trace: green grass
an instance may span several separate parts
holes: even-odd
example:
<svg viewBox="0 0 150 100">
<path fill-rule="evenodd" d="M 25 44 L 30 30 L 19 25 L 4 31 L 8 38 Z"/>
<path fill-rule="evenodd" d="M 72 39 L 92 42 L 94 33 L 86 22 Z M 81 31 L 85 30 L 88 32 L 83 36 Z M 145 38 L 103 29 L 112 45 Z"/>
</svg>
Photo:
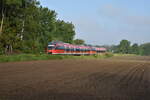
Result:
<svg viewBox="0 0 150 100">
<path fill-rule="evenodd" d="M 114 54 L 114 56 L 138 56 L 135 54 L 123 54 L 118 53 Z"/>
<path fill-rule="evenodd" d="M 43 54 L 39 55 L 33 54 L 21 54 L 17 55 L 7 55 L 9 56 L 4 55 L 0 56 L 0 62 L 10 62 L 23 61 L 39 60 L 43 60 L 56 59 L 63 59 L 63 57 L 59 55 L 51 55 Z"/>
<path fill-rule="evenodd" d="M 104 53 L 106 54 L 96 55 L 83 56 L 85 55 L 78 56 L 68 55 L 55 55 L 41 54 L 26 54 L 12 55 L 0 55 L 0 62 L 14 62 L 23 61 L 27 61 L 42 60 L 46 60 L 61 59 L 98 59 L 111 57 L 114 55 L 110 53 Z"/>
</svg>

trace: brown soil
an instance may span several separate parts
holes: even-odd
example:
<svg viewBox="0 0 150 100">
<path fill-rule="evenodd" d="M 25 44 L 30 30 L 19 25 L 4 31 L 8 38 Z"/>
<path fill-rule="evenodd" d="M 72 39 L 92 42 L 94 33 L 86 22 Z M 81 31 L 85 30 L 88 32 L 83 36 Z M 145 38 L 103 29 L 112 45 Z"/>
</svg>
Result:
<svg viewBox="0 0 150 100">
<path fill-rule="evenodd" d="M 6 63 L 0 63 L 0 100 L 150 100 L 150 64 L 149 57 L 118 57 L 120 58 L 115 57 L 115 58 L 99 60 L 61 60 L 39 61 L 22 62 Z"/>
</svg>

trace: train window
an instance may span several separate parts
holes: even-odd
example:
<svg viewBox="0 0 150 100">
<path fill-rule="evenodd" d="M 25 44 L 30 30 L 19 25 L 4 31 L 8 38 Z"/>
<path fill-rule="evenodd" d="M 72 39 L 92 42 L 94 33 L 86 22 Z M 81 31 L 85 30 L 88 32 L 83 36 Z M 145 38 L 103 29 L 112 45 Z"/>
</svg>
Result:
<svg viewBox="0 0 150 100">
<path fill-rule="evenodd" d="M 54 49 L 54 46 L 48 46 L 48 50 L 50 50 Z"/>
<path fill-rule="evenodd" d="M 92 51 L 96 51 L 96 49 L 94 48 L 92 48 Z"/>
<path fill-rule="evenodd" d="M 66 48 L 63 46 L 57 46 L 56 49 L 60 50 L 64 50 Z"/>
<path fill-rule="evenodd" d="M 81 51 L 84 51 L 84 49 L 81 49 Z"/>
<path fill-rule="evenodd" d="M 74 51 L 74 48 L 71 48 L 71 51 Z"/>
<path fill-rule="evenodd" d="M 90 51 L 90 49 L 85 50 L 88 51 Z"/>
<path fill-rule="evenodd" d="M 80 48 L 76 48 L 76 51 L 80 51 Z"/>
<path fill-rule="evenodd" d="M 70 48 L 66 48 L 66 51 L 70 51 Z"/>
</svg>

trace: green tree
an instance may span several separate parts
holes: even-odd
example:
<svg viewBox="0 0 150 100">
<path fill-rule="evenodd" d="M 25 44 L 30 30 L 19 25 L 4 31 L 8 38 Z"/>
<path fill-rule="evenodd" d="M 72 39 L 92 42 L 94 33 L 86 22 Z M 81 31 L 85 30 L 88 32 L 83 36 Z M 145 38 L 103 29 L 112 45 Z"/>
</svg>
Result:
<svg viewBox="0 0 150 100">
<path fill-rule="evenodd" d="M 33 2 L 30 4 L 28 4 L 24 11 L 25 15 L 24 26 L 24 31 L 22 33 L 23 50 L 26 52 L 26 51 L 29 52 L 39 52 L 40 50 L 40 46 L 41 48 L 42 43 L 40 43 L 42 31 L 42 26 L 40 22 L 40 16 L 41 18 L 40 14 L 41 12 L 39 11 L 42 11 L 38 8 L 38 4 L 37 2 Z"/>
<path fill-rule="evenodd" d="M 22 5 L 22 1 L 18 0 L 0 0 L 1 9 L 0 10 L 1 14 L 0 19 L 1 19 L 0 24 L 0 32 L 1 44 L 5 50 L 5 53 L 12 53 L 14 47 L 19 41 L 18 39 L 20 31 L 20 24 L 21 26 L 20 21 L 21 23 L 20 18 L 20 17 L 22 14 L 21 15 L 22 11 L 21 13 L 22 8 L 21 10 Z"/>
<path fill-rule="evenodd" d="M 139 47 L 141 48 L 140 51 L 141 55 L 143 55 L 150 56 L 150 43 L 146 43 L 144 44 L 143 44 Z"/>
<path fill-rule="evenodd" d="M 120 40 L 120 43 L 118 47 L 118 52 L 126 54 L 130 53 L 130 41 L 126 40 L 122 40 L 121 42 Z"/>
<path fill-rule="evenodd" d="M 139 47 L 137 43 L 136 43 L 132 45 L 131 48 L 131 53 L 134 54 L 139 54 Z"/>
<path fill-rule="evenodd" d="M 85 41 L 81 39 L 76 39 L 72 42 L 77 45 L 81 45 L 85 44 Z"/>
<path fill-rule="evenodd" d="M 41 49 L 42 49 L 48 45 L 46 44 L 50 41 L 52 41 L 53 34 L 55 33 L 56 29 L 56 23 L 55 25 L 56 21 L 56 17 L 57 13 L 55 11 L 51 10 L 47 9 L 49 8 L 44 8 L 40 7 L 39 10 L 40 14 L 39 12 L 40 17 L 39 15 L 40 20 L 39 18 L 40 24 L 40 26 L 41 28 L 39 32 L 39 42 L 42 44 Z"/>
<path fill-rule="evenodd" d="M 62 41 L 65 42 L 72 43 L 74 38 L 75 32 L 74 26 L 72 23 L 57 19 L 57 13 L 54 11 L 44 7 L 40 6 L 40 3 L 36 0 L 0 0 L 0 52 L 3 53 L 12 53 L 14 49 L 15 50 L 20 50 L 24 52 L 38 52 L 43 51 L 49 41 L 56 40 Z"/>
<path fill-rule="evenodd" d="M 72 43 L 73 41 L 73 40 L 75 33 L 75 29 L 73 24 L 68 22 L 64 22 L 63 20 L 57 20 L 56 25 L 56 30 L 54 36 L 53 35 L 54 39 L 55 39 L 59 41 L 67 42 L 68 43 Z"/>
</svg>

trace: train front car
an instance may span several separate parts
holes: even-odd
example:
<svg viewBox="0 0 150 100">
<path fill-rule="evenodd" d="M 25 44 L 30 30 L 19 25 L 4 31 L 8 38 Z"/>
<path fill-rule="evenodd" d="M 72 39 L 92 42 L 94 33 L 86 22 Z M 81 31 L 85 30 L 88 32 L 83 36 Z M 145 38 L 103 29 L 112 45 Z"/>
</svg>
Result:
<svg viewBox="0 0 150 100">
<path fill-rule="evenodd" d="M 47 53 L 50 54 L 64 54 L 64 50 L 65 48 L 63 43 L 61 42 L 49 42 L 47 48 Z"/>
<path fill-rule="evenodd" d="M 52 42 L 49 42 L 47 48 L 47 54 L 53 54 L 53 53 L 55 49 L 56 44 Z"/>
</svg>

